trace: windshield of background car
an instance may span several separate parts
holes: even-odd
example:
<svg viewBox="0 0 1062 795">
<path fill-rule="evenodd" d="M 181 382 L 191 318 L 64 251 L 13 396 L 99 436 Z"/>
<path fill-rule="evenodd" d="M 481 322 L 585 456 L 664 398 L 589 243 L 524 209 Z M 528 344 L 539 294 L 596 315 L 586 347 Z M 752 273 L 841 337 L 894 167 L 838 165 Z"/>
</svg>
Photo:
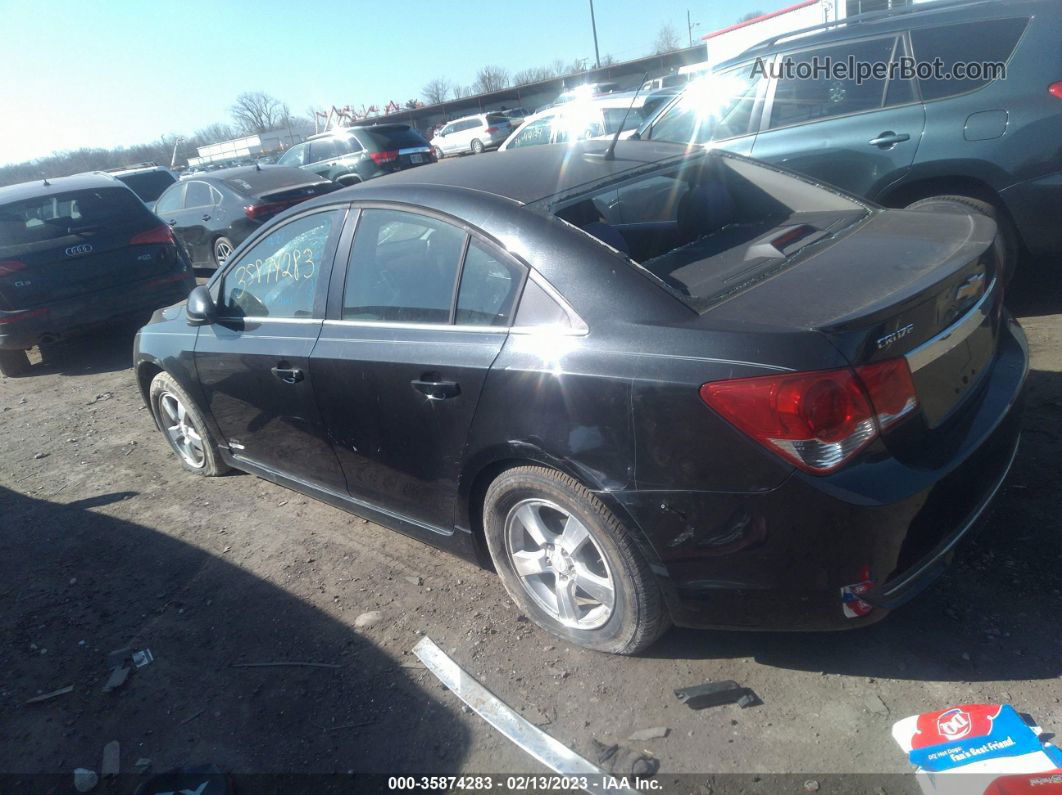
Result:
<svg viewBox="0 0 1062 795">
<path fill-rule="evenodd" d="M 407 125 L 378 125 L 361 129 L 358 134 L 361 139 L 366 142 L 367 148 L 373 151 L 390 151 L 415 147 L 426 147 L 428 142 L 418 133 Z"/>
<path fill-rule="evenodd" d="M 151 218 L 145 206 L 130 190 L 122 187 L 113 187 L 74 191 L 24 200 L 0 206 L 0 259 L 14 258 L 29 252 L 56 245 L 60 239 L 92 234 L 117 226 L 142 225 Z"/>
<path fill-rule="evenodd" d="M 765 79 L 759 71 L 754 71 L 750 63 L 716 74 L 712 74 L 693 80 L 677 100 L 639 131 L 639 138 L 696 144 L 748 134 L 756 101 Z"/>
<path fill-rule="evenodd" d="M 648 171 L 575 198 L 554 211 L 557 216 L 623 254 L 699 313 L 739 290 L 789 266 L 796 252 L 826 239 L 865 216 L 870 209 L 857 200 L 743 158 L 716 151 L 701 151 L 682 159 L 680 163 Z"/>
<path fill-rule="evenodd" d="M 137 194 L 140 199 L 146 203 L 153 202 L 172 184 L 177 180 L 167 171 L 153 171 L 119 176 L 117 178 Z"/>
</svg>

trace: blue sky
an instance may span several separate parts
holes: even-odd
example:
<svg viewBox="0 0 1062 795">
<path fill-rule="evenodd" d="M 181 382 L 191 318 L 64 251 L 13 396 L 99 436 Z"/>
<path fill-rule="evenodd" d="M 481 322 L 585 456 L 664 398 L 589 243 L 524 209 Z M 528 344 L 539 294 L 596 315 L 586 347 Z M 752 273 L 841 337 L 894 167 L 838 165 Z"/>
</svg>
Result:
<svg viewBox="0 0 1062 795">
<path fill-rule="evenodd" d="M 379 104 L 419 97 L 422 85 L 435 76 L 469 85 L 480 65 L 497 64 L 512 70 L 594 55 L 587 0 L 536 0 L 532 2 L 332 0 L 181 0 L 53 0 L 0 0 L 6 77 L 0 90 L 0 164 L 22 161 L 62 149 L 141 143 L 168 133 L 189 133 L 216 121 L 229 121 L 228 107 L 239 92 L 261 90 L 278 97 L 300 115 L 310 106 Z M 600 50 L 622 61 L 648 53 L 660 26 L 668 22 L 685 38 L 687 8 L 696 23 L 694 36 L 734 23 L 744 12 L 781 9 L 794 0 L 594 0 Z"/>
</svg>

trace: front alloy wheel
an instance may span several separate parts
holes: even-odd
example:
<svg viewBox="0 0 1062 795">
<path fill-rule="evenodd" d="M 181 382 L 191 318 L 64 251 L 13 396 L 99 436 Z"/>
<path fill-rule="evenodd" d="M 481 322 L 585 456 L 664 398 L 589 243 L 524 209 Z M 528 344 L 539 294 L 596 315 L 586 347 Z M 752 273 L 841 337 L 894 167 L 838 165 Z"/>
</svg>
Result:
<svg viewBox="0 0 1062 795">
<path fill-rule="evenodd" d="M 176 394 L 166 391 L 159 395 L 159 407 L 163 420 L 165 432 L 175 450 L 188 466 L 194 469 L 201 469 L 205 461 L 205 455 L 202 437 L 191 424 L 187 409 Z"/>
<path fill-rule="evenodd" d="M 219 237 L 214 244 L 214 257 L 216 265 L 219 268 L 223 266 L 234 250 L 234 246 L 228 238 L 224 237 Z"/>
</svg>

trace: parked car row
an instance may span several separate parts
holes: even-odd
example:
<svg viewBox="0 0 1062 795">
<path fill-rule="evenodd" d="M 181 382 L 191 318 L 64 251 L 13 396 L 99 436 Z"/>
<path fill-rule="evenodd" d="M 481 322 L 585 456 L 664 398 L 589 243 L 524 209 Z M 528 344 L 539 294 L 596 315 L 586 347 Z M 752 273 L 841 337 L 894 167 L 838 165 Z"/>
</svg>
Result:
<svg viewBox="0 0 1062 795">
<path fill-rule="evenodd" d="M 568 642 L 618 654 L 642 651 L 670 626 L 830 630 L 873 623 L 926 587 L 989 506 L 1017 455 L 1028 354 L 1023 332 L 1002 303 L 1017 246 L 1062 252 L 1062 167 L 1053 148 L 1062 137 L 1062 85 L 1041 73 L 1062 36 L 1062 7 L 1047 0 L 917 6 L 767 43 L 686 87 L 629 135 L 641 96 L 579 99 L 550 108 L 518 125 L 493 112 L 455 121 L 422 147 L 396 129 L 357 128 L 315 137 L 291 152 L 292 164 L 228 169 L 174 184 L 157 201 L 158 220 L 115 179 L 0 188 L 0 347 L 42 339 L 52 312 L 99 244 L 118 254 L 95 268 L 122 277 L 122 312 L 150 288 L 190 287 L 190 260 L 217 268 L 184 302 L 158 310 L 137 335 L 133 363 L 142 396 L 181 467 L 205 477 L 236 467 L 493 567 L 523 614 Z M 798 81 L 752 73 L 749 58 L 964 58 L 1005 60 L 1008 77 L 979 83 Z M 414 162 L 414 157 L 485 151 L 500 153 L 445 163 Z"/>
</svg>

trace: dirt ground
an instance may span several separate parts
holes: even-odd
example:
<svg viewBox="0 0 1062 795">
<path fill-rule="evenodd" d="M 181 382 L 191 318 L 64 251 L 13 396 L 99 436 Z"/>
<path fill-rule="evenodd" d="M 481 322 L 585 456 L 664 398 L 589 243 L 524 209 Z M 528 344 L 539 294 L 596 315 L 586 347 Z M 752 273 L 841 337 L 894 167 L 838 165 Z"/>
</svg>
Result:
<svg viewBox="0 0 1062 795">
<path fill-rule="evenodd" d="M 1062 730 L 1062 550 L 1059 463 L 1062 446 L 1062 272 L 1038 262 L 1021 273 L 1008 299 L 1030 336 L 1032 354 L 1023 449 L 982 533 L 964 543 L 953 566 L 926 594 L 871 629 L 837 634 L 757 634 L 673 630 L 644 657 L 622 659 L 569 647 L 530 624 L 510 603 L 495 576 L 388 530 L 246 474 L 203 480 L 182 472 L 142 405 L 130 368 L 130 330 L 69 344 L 29 377 L 0 383 L 0 774 L 55 773 L 54 792 L 70 791 L 74 767 L 99 769 L 103 744 L 119 740 L 123 772 L 145 757 L 154 771 L 206 762 L 236 773 L 545 772 L 544 768 L 466 709 L 409 652 L 425 633 L 505 701 L 574 750 L 593 758 L 592 739 L 648 750 L 662 763 L 658 779 L 681 791 L 711 791 L 712 774 L 791 772 L 799 783 L 750 777 L 745 784 L 798 792 L 807 777 L 829 783 L 831 774 L 901 774 L 909 768 L 888 734 L 893 720 L 958 703 L 1005 702 L 1033 715 L 1049 731 Z M 730 678 L 756 691 L 764 705 L 745 710 L 726 705 L 694 713 L 676 700 L 673 688 Z M 109 651 L 149 648 L 155 659 L 113 692 L 103 693 Z M 626 740 L 635 730 L 666 726 L 667 737 L 640 742 Z M 242 663 L 317 662 L 334 667 L 238 667 Z M 912 779 L 896 776 L 878 791 L 915 791 Z M 29 706 L 26 699 L 70 685 L 74 691 Z M 379 610 L 379 622 L 356 629 L 355 618 Z"/>
</svg>

